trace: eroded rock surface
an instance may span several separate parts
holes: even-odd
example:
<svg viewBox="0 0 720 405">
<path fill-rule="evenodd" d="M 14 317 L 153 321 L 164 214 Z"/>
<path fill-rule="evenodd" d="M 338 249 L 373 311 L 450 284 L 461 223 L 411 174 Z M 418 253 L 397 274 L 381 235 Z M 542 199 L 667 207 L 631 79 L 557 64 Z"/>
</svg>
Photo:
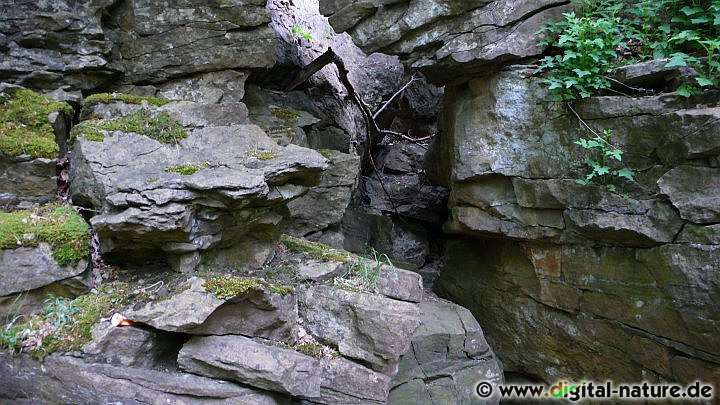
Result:
<svg viewBox="0 0 720 405">
<path fill-rule="evenodd" d="M 444 0 L 410 1 L 406 0 L 341 2 L 332 0 L 324 0 L 320 2 L 320 12 L 329 17 L 330 23 L 337 32 L 347 31 L 358 46 L 367 52 L 380 52 L 400 56 L 404 64 L 422 71 L 435 81 L 447 82 L 459 76 L 497 69 L 497 65 L 539 55 L 545 50 L 537 44 L 543 39 L 533 34 L 549 21 L 558 20 L 562 13 L 570 11 L 569 2 L 564 0 L 522 1 L 507 0 L 459 1 Z"/>
<path fill-rule="evenodd" d="M 580 185 L 574 180 L 586 176 L 588 152 L 572 144 L 578 137 L 578 121 L 572 112 L 550 99 L 550 95 L 526 69 L 518 67 L 448 88 L 444 127 L 450 136 L 437 145 L 442 162 L 453 162 L 443 167 L 450 185 L 450 217 L 444 228 L 448 233 L 476 239 L 448 241 L 447 264 L 440 281 L 442 295 L 470 308 L 477 315 L 506 370 L 531 374 L 552 382 L 566 375 L 585 375 L 593 378 L 675 380 L 691 382 L 683 365 L 693 363 L 702 379 L 717 381 L 720 359 L 713 336 L 718 335 L 720 285 L 716 276 L 720 267 L 716 224 L 718 208 L 717 165 L 720 104 L 715 91 L 705 92 L 688 101 L 674 93 L 633 98 L 618 96 L 595 97 L 575 103 L 575 112 L 596 130 L 612 130 L 612 143 L 623 151 L 623 166 L 635 169 L 636 183 L 616 183 L 628 196 L 619 196 L 598 185 Z"/>
<path fill-rule="evenodd" d="M 318 153 L 295 145 L 279 146 L 258 127 L 247 122 L 247 111 L 242 103 L 204 104 L 183 101 L 157 107 L 119 102 L 89 106 L 83 117 L 106 120 L 136 115 L 141 110 L 151 112 L 141 114 L 161 115 L 181 123 L 188 136 L 175 144 L 166 144 L 142 135 L 117 131 L 107 132 L 99 139 L 80 135 L 76 142 L 72 164 L 73 182 L 71 192 L 74 202 L 92 207 L 99 213 L 90 220 L 100 238 L 104 253 L 110 257 L 142 260 L 163 251 L 173 267 L 185 271 L 197 268 L 203 255 L 207 265 L 228 266 L 247 264 L 259 266 L 268 258 L 279 235 L 278 227 L 285 213 L 287 202 L 301 195 L 317 183 L 327 161 Z M 180 173 L 187 167 L 192 169 L 188 172 Z"/>
</svg>

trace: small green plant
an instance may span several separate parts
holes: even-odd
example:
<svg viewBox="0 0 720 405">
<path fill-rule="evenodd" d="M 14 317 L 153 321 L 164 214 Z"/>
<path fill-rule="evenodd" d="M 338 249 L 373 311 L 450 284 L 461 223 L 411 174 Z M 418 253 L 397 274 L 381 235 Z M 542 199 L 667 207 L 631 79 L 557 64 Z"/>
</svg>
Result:
<svg viewBox="0 0 720 405">
<path fill-rule="evenodd" d="M 179 144 L 181 140 L 187 138 L 187 133 L 182 124 L 172 118 L 166 113 L 154 115 L 145 110 L 140 110 L 130 115 L 116 118 L 105 121 L 93 120 L 84 121 L 77 125 L 71 133 L 72 138 L 82 136 L 88 140 L 102 142 L 106 133 L 115 131 L 119 131 L 125 133 L 134 133 L 145 136 L 163 143 L 170 144 Z"/>
<path fill-rule="evenodd" d="M 108 316 L 115 309 L 127 304 L 127 285 L 120 283 L 101 285 L 96 292 L 71 299 L 53 296 L 48 296 L 42 314 L 34 316 L 22 322 L 16 322 L 5 327 L 0 335 L 0 347 L 16 351 L 26 352 L 39 360 L 56 351 L 74 351 L 92 339 L 92 327 L 104 316 Z"/>
<path fill-rule="evenodd" d="M 616 167 L 622 160 L 622 151 L 611 144 L 612 131 L 605 129 L 602 136 L 596 134 L 592 137 L 587 139 L 580 139 L 573 142 L 588 151 L 589 151 L 594 158 L 588 158 L 587 163 L 589 171 L 585 178 L 576 182 L 584 185 L 593 184 L 605 185 L 612 193 L 619 193 L 615 180 L 619 180 L 624 179 L 630 181 L 634 181 L 634 176 L 632 170 L 624 167 Z"/>
<path fill-rule="evenodd" d="M 291 34 L 294 39 L 304 38 L 308 41 L 312 41 L 313 38 L 311 33 L 309 29 L 303 27 L 299 24 L 295 24 L 291 29 Z"/>
<path fill-rule="evenodd" d="M 183 175 L 191 175 L 201 170 L 209 168 L 210 166 L 209 162 L 205 162 L 198 164 L 182 164 L 170 167 L 165 168 L 164 171 L 168 173 L 175 173 Z"/>
<path fill-rule="evenodd" d="M 537 72 L 548 72 L 547 77 L 543 80 L 559 101 L 566 101 L 589 97 L 600 90 L 609 88 L 611 84 L 606 75 L 617 55 L 617 50 L 623 43 L 625 38 L 619 26 L 620 18 L 612 16 L 605 17 L 585 16 L 578 17 L 573 13 L 565 13 L 563 21 L 549 24 L 540 31 L 554 34 L 541 44 L 556 47 L 562 50 L 561 54 L 543 57 Z"/>
<path fill-rule="evenodd" d="M 387 254 L 380 254 L 372 247 L 370 253 L 372 255 L 372 259 L 359 256 L 352 262 L 347 272 L 340 277 L 334 280 L 334 284 L 340 287 L 356 291 L 365 290 L 363 291 L 377 292 L 378 288 L 378 283 L 382 273 L 383 267 L 388 266 L 394 271 L 396 270 Z"/>
</svg>

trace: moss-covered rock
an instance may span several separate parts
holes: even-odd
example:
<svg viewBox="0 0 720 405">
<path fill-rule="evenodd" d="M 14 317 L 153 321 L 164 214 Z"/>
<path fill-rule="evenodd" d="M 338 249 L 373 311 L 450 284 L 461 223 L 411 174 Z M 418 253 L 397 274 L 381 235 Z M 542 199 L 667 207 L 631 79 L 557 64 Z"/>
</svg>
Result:
<svg viewBox="0 0 720 405">
<path fill-rule="evenodd" d="M 170 167 L 165 168 L 164 171 L 168 173 L 175 173 L 183 175 L 191 175 L 201 170 L 206 169 L 210 166 L 206 161 L 205 163 L 195 164 L 182 164 Z"/>
<path fill-rule="evenodd" d="M 146 103 L 149 105 L 158 106 L 162 106 L 175 101 L 171 99 L 160 98 L 140 96 L 132 94 L 116 93 L 97 93 L 89 96 L 83 100 L 83 106 L 94 103 L 98 103 L 107 104 L 115 102 L 123 102 L 129 104 L 141 104 Z"/>
<path fill-rule="evenodd" d="M 282 235 L 281 241 L 284 246 L 291 251 L 298 253 L 304 253 L 317 260 L 328 261 L 336 261 L 345 263 L 356 257 L 356 256 L 346 251 L 334 249 L 327 245 L 312 242 L 299 238 L 287 235 Z"/>
<path fill-rule="evenodd" d="M 220 275 L 207 278 L 203 286 L 205 290 L 213 294 L 219 299 L 226 299 L 247 293 L 252 290 L 261 290 L 284 295 L 292 293 L 294 289 L 290 286 L 277 285 L 269 283 L 261 279 L 226 275 Z"/>
<path fill-rule="evenodd" d="M 104 121 L 100 120 L 90 120 L 84 121 L 71 130 L 71 141 L 78 137 L 82 137 L 91 141 L 102 142 L 107 134 L 111 132 L 118 131 L 125 133 L 134 133 L 145 136 L 163 143 L 171 144 L 172 143 L 177 144 L 183 139 L 187 138 L 187 133 L 181 123 L 173 119 L 166 113 L 162 113 L 154 115 L 145 110 L 139 110 L 133 114 Z"/>
<path fill-rule="evenodd" d="M 49 119 L 48 115 L 54 112 L 61 112 L 70 118 L 74 112 L 68 104 L 59 102 L 47 97 L 42 96 L 28 89 L 20 88 L 7 95 L 0 95 L 0 153 L 12 156 L 27 154 L 35 158 L 56 158 L 60 150 L 55 138 L 55 134 Z"/>
<path fill-rule="evenodd" d="M 9 213 L 0 212 L 0 249 L 13 249 L 21 247 L 34 247 L 43 242 L 48 243 L 52 248 L 54 258 L 60 266 L 75 265 L 82 259 L 87 257 L 90 253 L 90 245 L 87 225 L 81 216 L 75 212 L 73 208 L 69 206 L 48 205 L 34 210 L 25 210 Z"/>
</svg>

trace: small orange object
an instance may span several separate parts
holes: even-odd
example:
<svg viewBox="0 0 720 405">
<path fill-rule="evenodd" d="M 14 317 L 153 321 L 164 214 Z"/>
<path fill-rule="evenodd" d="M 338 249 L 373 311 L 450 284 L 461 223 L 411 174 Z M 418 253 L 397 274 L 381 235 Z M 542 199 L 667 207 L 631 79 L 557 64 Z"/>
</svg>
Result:
<svg viewBox="0 0 720 405">
<path fill-rule="evenodd" d="M 112 316 L 111 320 L 111 324 L 116 327 L 125 326 L 131 326 L 136 325 L 139 323 L 133 321 L 122 315 L 118 313 L 116 313 Z"/>
</svg>

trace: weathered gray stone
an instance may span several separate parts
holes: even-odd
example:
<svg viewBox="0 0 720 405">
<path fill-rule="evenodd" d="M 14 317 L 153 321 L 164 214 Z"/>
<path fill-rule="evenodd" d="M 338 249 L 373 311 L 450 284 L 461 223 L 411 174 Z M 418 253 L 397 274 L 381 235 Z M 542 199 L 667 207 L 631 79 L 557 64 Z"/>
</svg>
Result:
<svg viewBox="0 0 720 405">
<path fill-rule="evenodd" d="M 81 348 L 84 357 L 90 359 L 94 362 L 98 362 L 126 366 L 135 366 L 145 368 L 151 368 L 158 365 L 166 351 L 174 349 L 171 345 L 159 338 L 158 333 L 147 328 L 131 326 L 123 327 L 115 327 L 107 321 L 102 321 L 94 326 L 92 330 L 92 340 Z"/>
<path fill-rule="evenodd" d="M 23 356 L 15 356 L 2 354 L 0 364 L 0 398 L 13 401 L 51 404 L 59 401 L 75 403 L 120 402 L 129 404 L 154 403 L 190 404 L 197 403 L 227 403 L 253 405 L 268 405 L 289 404 L 289 398 L 279 394 L 266 392 L 227 382 L 185 373 L 161 371 L 101 364 L 90 364 L 69 356 L 50 356 L 40 363 Z"/>
<path fill-rule="evenodd" d="M 422 301 L 424 292 L 423 287 L 423 279 L 418 273 L 398 268 L 394 266 L 377 263 L 372 266 L 380 266 L 376 282 L 376 288 L 377 292 L 390 298 L 412 302 L 418 302 Z"/>
<path fill-rule="evenodd" d="M 671 170 L 658 180 L 658 185 L 662 192 L 679 211 L 682 218 L 698 224 L 710 224 L 720 222 L 720 169 L 688 166 L 680 166 Z"/>
<path fill-rule="evenodd" d="M 142 0 L 117 7 L 111 19 L 118 27 L 115 33 L 119 38 L 118 45 L 126 75 L 125 80 L 129 82 L 159 82 L 196 73 L 218 71 L 228 69 L 263 68 L 271 67 L 275 63 L 274 35 L 267 25 L 269 17 L 263 0 L 242 0 L 219 4 L 211 4 L 194 0 L 178 2 L 178 4 L 160 4 L 150 1 Z"/>
<path fill-rule="evenodd" d="M 305 320 L 304 326 L 310 333 L 321 341 L 338 348 L 339 352 L 345 356 L 369 362 L 379 368 L 392 369 L 400 356 L 407 351 L 412 334 L 419 324 L 419 312 L 416 305 L 362 292 L 352 292 L 329 286 L 317 286 L 303 287 L 298 296 L 300 315 Z"/>
<path fill-rule="evenodd" d="M 611 69 L 609 76 L 628 86 L 647 88 L 662 88 L 673 82 L 686 82 L 697 76 L 697 72 L 691 66 L 679 67 L 665 67 L 670 61 L 669 57 L 664 59 L 656 59 Z"/>
<path fill-rule="evenodd" d="M 548 21 L 560 20 L 561 13 L 571 11 L 566 2 L 549 0 L 539 1 L 513 1 L 509 0 L 489 1 L 415 1 L 400 0 L 373 2 L 356 1 L 339 4 L 335 2 L 320 2 L 320 12 L 330 16 L 330 22 L 337 31 L 347 31 L 357 45 L 367 52 L 379 51 L 390 54 L 400 55 L 404 64 L 422 70 L 432 81 L 447 82 L 461 75 L 497 69 L 497 64 L 539 55 L 544 49 L 538 45 L 542 38 L 533 34 Z"/>
<path fill-rule="evenodd" d="M 185 344 L 178 357 L 178 363 L 183 370 L 210 377 L 236 381 L 256 387 L 309 399 L 319 398 L 322 373 L 322 369 L 318 360 L 292 350 L 262 344 L 245 337 L 229 335 L 220 336 L 194 337 Z"/>
<path fill-rule="evenodd" d="M 286 232 L 291 235 L 301 237 L 327 228 L 331 226 L 340 224 L 346 209 L 350 202 L 360 167 L 360 159 L 356 156 L 336 151 L 328 150 L 323 152 L 329 162 L 329 166 L 323 174 L 318 185 L 314 187 L 305 195 L 288 203 L 288 207 L 290 211 L 290 217 L 286 226 Z M 322 207 L 322 215 L 318 215 L 318 207 Z"/>
<path fill-rule="evenodd" d="M 43 158 L 33 159 L 28 156 L 10 158 L 0 153 L 0 208 L 7 211 L 16 208 L 24 208 L 30 204 L 44 204 L 53 200 L 57 193 L 56 159 L 47 159 Z"/>
<path fill-rule="evenodd" d="M 120 74 L 120 67 L 113 64 L 111 53 L 114 46 L 104 31 L 102 25 L 103 15 L 117 0 L 101 0 L 79 4 L 70 1 L 60 0 L 48 2 L 38 2 L 4 3 L 3 12 L 0 18 L 0 70 L 5 80 L 33 88 L 53 90 L 64 85 L 71 89 L 93 89 L 107 84 Z"/>
<path fill-rule="evenodd" d="M 677 351 L 710 368 L 719 361 L 716 339 L 718 324 L 717 296 L 720 292 L 716 269 L 720 267 L 716 246 L 686 245 L 666 245 L 648 249 L 546 245 L 537 243 L 521 244 L 508 241 L 449 241 L 448 246 L 448 262 L 440 282 L 440 292 L 462 305 L 467 305 L 484 325 L 484 331 L 495 352 L 501 354 L 505 371 L 534 374 L 547 381 L 555 381 L 563 375 L 586 375 L 593 379 L 620 378 L 629 380 L 641 375 L 680 380 L 688 376 L 674 373 L 669 363 Z M 692 377 L 714 379 L 711 373 Z M 487 297 L 478 301 L 477 296 Z"/>
<path fill-rule="evenodd" d="M 16 249 L 0 249 L 0 263 L 2 263 L 3 273 L 2 282 L 0 282 L 0 296 L 36 289 L 53 283 L 80 275 L 87 270 L 89 262 L 87 259 L 82 259 L 75 265 L 60 266 L 53 257 L 52 248 L 46 243 L 42 242 L 33 248 L 20 247 Z"/>
<path fill-rule="evenodd" d="M 297 278 L 302 281 L 311 281 L 316 282 L 329 280 L 335 277 L 342 276 L 347 270 L 347 265 L 341 262 L 329 261 L 320 261 L 311 260 L 307 261 L 303 261 L 299 266 L 297 273 Z"/>
<path fill-rule="evenodd" d="M 342 358 L 320 362 L 323 369 L 320 392 L 321 396 L 320 403 L 333 404 L 373 404 L 377 403 L 384 404 L 387 400 L 390 383 L 390 377 L 384 374 L 373 371 L 356 363 Z"/>
<path fill-rule="evenodd" d="M 205 280 L 194 276 L 177 288 L 178 292 L 163 300 L 152 301 L 140 308 L 131 310 L 124 314 L 129 319 L 147 324 L 164 331 L 179 332 L 202 335 L 217 334 L 215 335 L 240 334 L 288 342 L 292 337 L 297 321 L 297 302 L 292 294 L 283 295 L 266 291 L 260 287 L 227 299 L 219 299 L 204 289 Z"/>
<path fill-rule="evenodd" d="M 412 348 L 401 359 L 398 373 L 393 379 L 391 392 L 387 402 L 391 404 L 409 404 L 424 398 L 431 398 L 436 401 L 442 399 L 464 404 L 477 403 L 478 399 L 475 389 L 478 382 L 485 381 L 497 386 L 504 382 L 502 367 L 495 357 L 486 341 L 481 328 L 471 313 L 466 309 L 446 301 L 427 301 L 420 303 L 421 319 L 420 327 L 415 331 L 412 341 Z"/>
<path fill-rule="evenodd" d="M 81 136 L 76 143 L 71 168 L 71 195 L 76 203 L 92 207 L 100 213 L 90 220 L 100 238 L 103 253 L 108 260 L 143 261 L 165 255 L 179 270 L 190 271 L 199 265 L 201 257 L 216 266 L 244 265 L 261 266 L 272 252 L 272 247 L 279 237 L 279 225 L 286 211 L 287 202 L 301 195 L 318 182 L 326 161 L 319 153 L 293 145 L 280 147 L 256 126 L 246 123 L 246 108 L 241 104 L 232 102 L 208 105 L 189 102 L 177 102 L 158 108 L 147 106 L 124 107 L 125 103 L 113 103 L 106 107 L 93 107 L 91 115 L 101 114 L 106 119 L 120 113 L 124 115 L 140 108 L 149 108 L 152 114 L 166 112 L 188 126 L 188 136 L 177 145 L 162 144 L 145 136 L 117 132 L 105 135 L 103 142 L 91 141 Z M 169 172 L 174 166 L 200 163 L 207 166 L 189 175 Z"/>
</svg>

